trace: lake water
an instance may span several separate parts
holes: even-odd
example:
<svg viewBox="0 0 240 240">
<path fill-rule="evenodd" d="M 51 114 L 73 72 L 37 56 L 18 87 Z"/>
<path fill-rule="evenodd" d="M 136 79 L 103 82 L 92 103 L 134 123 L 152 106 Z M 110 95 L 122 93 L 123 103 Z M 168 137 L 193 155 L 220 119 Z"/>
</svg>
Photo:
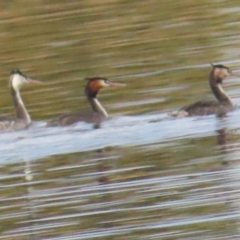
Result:
<svg viewBox="0 0 240 240">
<path fill-rule="evenodd" d="M 211 62 L 225 64 L 236 72 L 240 72 L 239 47 L 239 5 L 237 1 L 214 1 L 204 0 L 200 2 L 178 1 L 126 1 L 122 0 L 54 1 L 1 1 L 2 15 L 0 25 L 1 29 L 0 70 L 1 114 L 14 114 L 8 87 L 9 71 L 17 67 L 26 74 L 44 82 L 41 86 L 27 87 L 22 90 L 22 97 L 34 122 L 30 129 L 16 132 L 0 133 L 0 240 L 37 240 L 114 239 L 215 240 L 240 239 L 240 182 L 239 148 L 240 138 L 240 109 L 230 113 L 224 118 L 213 116 L 181 118 L 177 119 L 169 117 L 169 113 L 178 109 L 182 106 L 199 100 L 212 98 L 207 80 Z M 92 124 L 82 123 L 66 127 L 45 128 L 47 120 L 63 112 L 90 109 L 83 92 L 86 82 L 82 79 L 93 76 L 101 76 L 127 84 L 126 88 L 101 90 L 99 98 L 111 117 L 98 129 L 93 129 Z M 239 78 L 233 77 L 224 82 L 224 88 L 236 104 L 240 104 Z"/>
</svg>

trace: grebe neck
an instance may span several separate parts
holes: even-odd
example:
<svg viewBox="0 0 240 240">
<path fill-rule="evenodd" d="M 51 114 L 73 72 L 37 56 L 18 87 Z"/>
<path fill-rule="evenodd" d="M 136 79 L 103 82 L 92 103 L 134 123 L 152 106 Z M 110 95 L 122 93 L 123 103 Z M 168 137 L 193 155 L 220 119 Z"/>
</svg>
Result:
<svg viewBox="0 0 240 240">
<path fill-rule="evenodd" d="M 26 109 L 21 97 L 20 92 L 18 89 L 16 91 L 11 85 L 11 92 L 13 103 L 15 108 L 16 116 L 17 118 L 25 120 L 28 124 L 31 123 L 31 119 Z"/>
<path fill-rule="evenodd" d="M 93 110 L 93 111 L 98 113 L 104 117 L 107 118 L 108 116 L 107 112 L 106 111 L 102 105 L 101 104 L 99 100 L 95 97 L 93 98 L 88 96 L 88 100 Z"/>
<path fill-rule="evenodd" d="M 233 106 L 233 102 L 223 89 L 222 86 L 222 79 L 217 78 L 213 76 L 213 73 L 211 73 L 209 77 L 209 83 L 212 91 L 214 95 L 220 103 L 221 103 Z"/>
</svg>

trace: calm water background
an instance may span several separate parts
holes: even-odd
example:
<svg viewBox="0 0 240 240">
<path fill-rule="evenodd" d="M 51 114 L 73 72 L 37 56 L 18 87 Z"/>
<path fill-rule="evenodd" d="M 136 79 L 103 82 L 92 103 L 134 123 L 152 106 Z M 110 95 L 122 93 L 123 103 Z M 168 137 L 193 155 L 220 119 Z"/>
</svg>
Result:
<svg viewBox="0 0 240 240">
<path fill-rule="evenodd" d="M 23 88 L 22 96 L 34 122 L 30 130 L 0 134 L 0 239 L 8 240 L 43 239 L 51 240 L 100 239 L 162 239 L 167 240 L 240 239 L 240 182 L 239 148 L 240 132 L 240 111 L 231 112 L 225 119 L 219 119 L 214 116 L 174 119 L 169 117 L 168 113 L 188 103 L 202 99 L 212 98 L 207 81 L 211 63 L 224 63 L 236 72 L 240 71 L 239 47 L 240 17 L 239 4 L 237 0 L 219 1 L 203 0 L 199 1 L 139 0 L 132 1 L 120 0 L 84 0 L 80 1 L 54 0 L 2 0 L 0 22 L 0 84 L 1 114 L 14 114 L 8 87 L 9 72 L 17 67 L 31 77 L 41 80 L 44 85 Z M 112 117 L 98 129 L 93 129 L 91 125 L 82 123 L 70 127 L 44 128 L 46 120 L 66 111 L 82 110 L 89 107 L 83 93 L 85 82 L 84 77 L 101 76 L 128 84 L 124 89 L 105 89 L 100 92 L 99 99 Z M 224 82 L 224 87 L 235 103 L 240 104 L 239 78 L 232 78 Z"/>
</svg>

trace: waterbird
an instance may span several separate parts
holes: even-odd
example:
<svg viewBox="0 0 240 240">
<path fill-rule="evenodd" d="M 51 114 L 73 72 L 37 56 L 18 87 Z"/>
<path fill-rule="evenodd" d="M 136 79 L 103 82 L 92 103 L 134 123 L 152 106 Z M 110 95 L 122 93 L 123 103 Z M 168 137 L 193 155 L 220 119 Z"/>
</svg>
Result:
<svg viewBox="0 0 240 240">
<path fill-rule="evenodd" d="M 114 82 L 112 82 L 105 78 L 101 77 L 94 77 L 92 78 L 86 78 L 87 82 L 86 86 L 85 87 L 85 94 L 89 103 L 90 103 L 92 110 L 93 111 L 77 112 L 71 112 L 62 114 L 59 116 L 49 121 L 48 120 L 47 126 L 64 126 L 71 125 L 75 123 L 80 122 L 94 123 L 94 127 L 99 127 L 100 123 L 104 120 L 108 118 L 108 115 L 106 111 L 98 99 L 97 96 L 98 93 L 101 88 L 110 87 L 116 87 L 125 86 L 125 84 Z"/>
<path fill-rule="evenodd" d="M 20 91 L 21 87 L 22 87 L 27 84 L 37 84 L 41 83 L 40 81 L 32 79 L 23 74 L 20 70 L 13 70 L 10 74 L 9 86 L 16 115 L 15 117 L 5 116 L 7 115 L 1 115 L 0 118 L 0 130 L 3 131 L 19 130 L 27 128 L 31 123 L 32 122 L 28 112 L 27 111 L 21 97 Z"/>
<path fill-rule="evenodd" d="M 210 100 L 204 100 L 182 107 L 178 112 L 170 114 L 173 116 L 181 117 L 186 116 L 201 116 L 214 114 L 221 115 L 233 110 L 235 106 L 230 98 L 222 88 L 222 84 L 224 79 L 230 76 L 239 76 L 235 74 L 229 68 L 225 66 L 220 64 L 216 65 L 211 64 L 212 68 L 209 75 L 209 79 L 208 79 L 211 90 L 217 100 L 218 101 Z"/>
</svg>

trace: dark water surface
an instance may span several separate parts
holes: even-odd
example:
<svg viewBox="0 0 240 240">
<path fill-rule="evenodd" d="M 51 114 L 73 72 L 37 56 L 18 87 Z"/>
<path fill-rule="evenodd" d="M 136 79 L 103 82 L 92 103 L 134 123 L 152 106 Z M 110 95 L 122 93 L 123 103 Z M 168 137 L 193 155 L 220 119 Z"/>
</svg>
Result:
<svg viewBox="0 0 240 240">
<path fill-rule="evenodd" d="M 74 1 L 15 0 L 1 2 L 0 41 L 0 59 L 1 113 L 14 114 L 7 83 L 10 69 L 19 68 L 26 74 L 44 82 L 43 86 L 27 87 L 21 93 L 34 122 L 30 129 L 17 132 L 1 133 L 0 141 L 0 240 L 26 240 L 125 239 L 162 239 L 167 240 L 240 239 L 239 221 L 240 217 L 240 167 L 239 163 L 240 111 L 236 110 L 223 119 L 213 116 L 173 119 L 167 114 L 188 103 L 212 97 L 207 82 L 211 62 L 225 64 L 239 74 L 240 69 L 239 50 L 239 1 L 156 1 L 92 0 Z M 93 129 L 91 124 L 80 123 L 69 127 L 44 128 L 46 120 L 63 112 L 90 108 L 83 94 L 84 78 L 98 75 L 127 84 L 126 88 L 102 90 L 98 97 L 112 117 L 98 129 Z M 224 82 L 224 87 L 235 103 L 240 105 L 239 78 L 230 78 Z"/>
</svg>

